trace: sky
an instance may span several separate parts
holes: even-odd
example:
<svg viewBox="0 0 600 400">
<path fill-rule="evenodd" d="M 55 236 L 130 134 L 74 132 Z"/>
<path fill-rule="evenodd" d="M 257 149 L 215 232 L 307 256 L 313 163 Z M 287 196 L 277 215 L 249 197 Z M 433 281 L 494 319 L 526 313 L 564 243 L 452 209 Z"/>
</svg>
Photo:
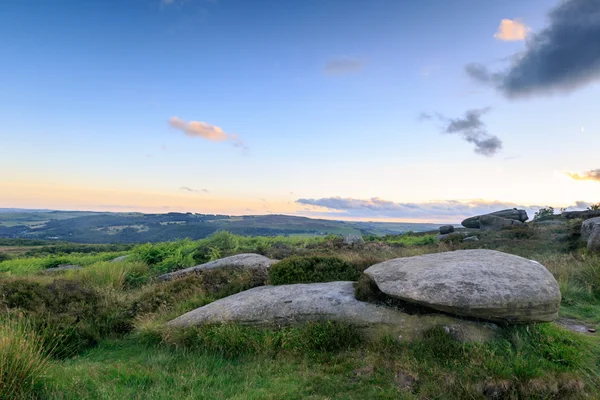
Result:
<svg viewBox="0 0 600 400">
<path fill-rule="evenodd" d="M 239 215 L 276 213 L 335 219 L 452 222 L 474 214 L 510 207 L 582 209 L 600 200 L 600 0 L 412 1 L 382 0 L 120 0 L 88 1 L 0 0 L 0 149 L 0 207 L 157 212 L 177 211 Z"/>
</svg>

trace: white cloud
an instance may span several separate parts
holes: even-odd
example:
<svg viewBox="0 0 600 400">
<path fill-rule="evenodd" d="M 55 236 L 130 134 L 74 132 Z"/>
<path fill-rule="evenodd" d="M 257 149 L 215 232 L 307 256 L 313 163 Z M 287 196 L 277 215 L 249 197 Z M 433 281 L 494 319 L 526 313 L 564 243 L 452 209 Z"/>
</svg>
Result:
<svg viewBox="0 0 600 400">
<path fill-rule="evenodd" d="M 527 26 L 518 19 L 514 20 L 507 19 L 503 19 L 501 22 L 497 32 L 494 34 L 494 38 L 504 41 L 518 41 L 525 40 L 526 37 L 531 30 L 531 28 Z"/>
</svg>

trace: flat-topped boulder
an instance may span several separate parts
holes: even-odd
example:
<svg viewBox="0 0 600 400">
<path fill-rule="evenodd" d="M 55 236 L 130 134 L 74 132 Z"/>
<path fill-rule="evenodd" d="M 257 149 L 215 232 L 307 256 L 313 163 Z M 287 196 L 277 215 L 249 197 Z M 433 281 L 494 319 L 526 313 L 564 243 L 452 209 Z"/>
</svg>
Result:
<svg viewBox="0 0 600 400">
<path fill-rule="evenodd" d="M 600 217 L 600 210 L 585 210 L 583 211 L 567 211 L 562 213 L 561 215 L 563 218 L 572 219 L 578 218 L 587 219 L 591 218 Z"/>
<path fill-rule="evenodd" d="M 524 323 L 552 321 L 557 317 L 561 296 L 557 282 L 551 273 L 540 263 L 513 255 L 491 250 L 465 250 L 394 259 L 374 265 L 363 271 L 377 286 L 381 291 L 390 297 L 456 315 L 502 322 Z"/>
<path fill-rule="evenodd" d="M 524 222 L 528 220 L 528 216 L 526 210 L 520 210 L 515 208 L 511 209 L 502 210 L 483 215 L 491 215 L 498 217 L 517 221 Z M 461 225 L 467 228 L 478 229 L 480 228 L 480 219 L 482 215 L 478 215 L 473 217 L 468 218 L 462 221 Z"/>
<path fill-rule="evenodd" d="M 494 335 L 494 326 L 452 318 L 444 315 L 410 315 L 396 308 L 359 301 L 355 298 L 353 282 L 335 282 L 257 287 L 219 300 L 189 312 L 167 323 L 170 327 L 186 327 L 207 324 L 236 323 L 257 326 L 265 326 L 296 325 L 308 322 L 329 321 L 343 322 L 362 328 L 372 333 L 392 333 L 406 339 L 416 338 L 424 331 L 440 325 L 461 332 L 461 340 L 470 341 L 485 341 Z"/>
<path fill-rule="evenodd" d="M 500 230 L 508 227 L 519 226 L 525 225 L 521 221 L 512 219 L 504 218 L 493 215 L 484 215 L 479 218 L 480 229 L 483 231 Z"/>
<path fill-rule="evenodd" d="M 163 280 L 169 280 L 186 276 L 192 274 L 199 273 L 210 270 L 219 269 L 250 270 L 263 269 L 265 270 L 278 261 L 269 258 L 262 255 L 250 253 L 245 253 L 224 258 L 199 265 L 176 271 L 159 276 L 158 279 Z"/>
<path fill-rule="evenodd" d="M 581 229 L 581 239 L 587 241 L 590 237 L 592 233 L 592 231 L 597 228 L 595 227 L 600 227 L 600 217 L 594 217 L 583 221 Z"/>
</svg>

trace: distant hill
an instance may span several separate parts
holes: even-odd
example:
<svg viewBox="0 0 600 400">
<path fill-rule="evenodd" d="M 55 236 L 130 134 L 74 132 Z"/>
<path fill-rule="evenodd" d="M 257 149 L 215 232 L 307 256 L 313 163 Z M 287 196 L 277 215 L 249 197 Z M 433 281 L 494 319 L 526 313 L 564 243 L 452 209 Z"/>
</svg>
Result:
<svg viewBox="0 0 600 400">
<path fill-rule="evenodd" d="M 184 238 L 201 239 L 217 231 L 225 230 L 236 234 L 249 236 L 302 235 L 345 235 L 350 234 L 373 235 L 397 234 L 409 231 L 419 232 L 437 229 L 440 224 L 416 223 L 393 223 L 337 221 L 282 215 L 237 216 L 183 213 L 151 214 L 37 210 L 4 209 L 0 214 L 0 238 L 23 238 L 67 241 L 79 243 L 130 243 L 167 241 Z"/>
</svg>

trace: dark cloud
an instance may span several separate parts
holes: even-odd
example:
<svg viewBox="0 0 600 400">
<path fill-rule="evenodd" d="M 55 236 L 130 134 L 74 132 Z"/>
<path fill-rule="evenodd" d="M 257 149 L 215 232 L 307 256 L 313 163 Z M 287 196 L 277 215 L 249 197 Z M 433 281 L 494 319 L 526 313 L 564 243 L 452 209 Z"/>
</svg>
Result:
<svg viewBox="0 0 600 400">
<path fill-rule="evenodd" d="M 596 169 L 581 173 L 566 173 L 567 175 L 573 179 L 578 180 L 585 180 L 596 181 L 600 182 L 600 169 Z"/>
<path fill-rule="evenodd" d="M 353 58 L 344 57 L 342 58 L 338 58 L 328 61 L 324 67 L 324 73 L 332 75 L 342 75 L 356 73 L 362 70 L 364 66 L 364 64 L 361 60 Z"/>
<path fill-rule="evenodd" d="M 555 92 L 568 92 L 600 80 L 600 0 L 565 0 L 549 12 L 549 26 L 531 37 L 527 42 L 527 47 L 524 53 L 518 55 L 507 70 L 493 73 L 481 64 L 470 64 L 465 67 L 468 75 L 479 82 L 491 85 L 510 98 L 539 94 L 549 94 Z"/>
<path fill-rule="evenodd" d="M 531 218 L 541 206 L 535 205 L 526 206 L 508 202 L 476 200 L 464 201 L 451 200 L 425 203 L 406 203 L 389 201 L 379 198 L 361 199 L 334 197 L 315 199 L 298 199 L 295 203 L 322 208 L 311 210 L 312 214 L 322 216 L 330 216 L 365 218 L 390 218 L 423 219 L 446 221 L 458 221 L 471 216 L 485 214 L 503 209 L 514 208 L 526 209 Z M 579 201 L 571 208 L 585 209 L 589 204 Z"/>
<path fill-rule="evenodd" d="M 468 110 L 463 118 L 448 118 L 436 112 L 436 118 L 443 124 L 442 131 L 448 134 L 458 134 L 462 136 L 464 140 L 475 145 L 475 153 L 490 157 L 494 155 L 503 147 L 502 141 L 497 136 L 491 135 L 487 132 L 485 124 L 481 119 L 483 115 L 490 111 L 489 106 L 488 108 Z M 429 120 L 434 119 L 432 115 L 425 113 L 421 113 L 420 120 Z"/>
</svg>

